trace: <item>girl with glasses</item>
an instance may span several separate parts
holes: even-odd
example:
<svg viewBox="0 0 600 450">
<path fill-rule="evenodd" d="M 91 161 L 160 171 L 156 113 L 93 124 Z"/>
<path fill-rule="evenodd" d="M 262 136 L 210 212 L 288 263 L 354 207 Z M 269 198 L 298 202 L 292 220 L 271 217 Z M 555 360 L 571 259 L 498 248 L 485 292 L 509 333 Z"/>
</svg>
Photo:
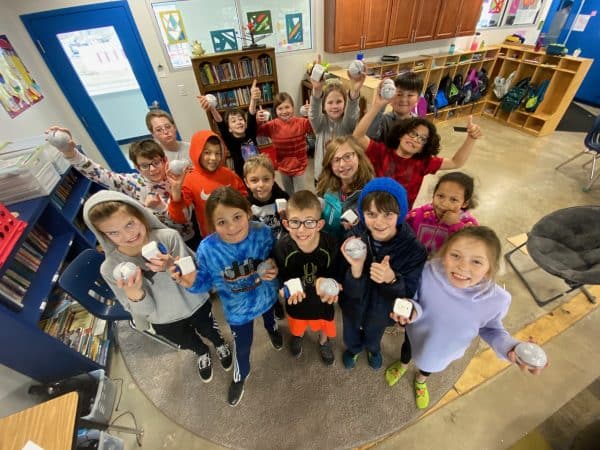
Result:
<svg viewBox="0 0 600 450">
<path fill-rule="evenodd" d="M 323 170 L 317 185 L 317 193 L 324 199 L 322 218 L 326 221 L 324 230 L 341 238 L 345 231 L 354 225 L 350 221 L 342 220 L 341 216 L 348 210 L 356 210 L 359 195 L 364 185 L 374 177 L 374 169 L 357 140 L 351 136 L 336 138 L 328 144 L 323 163 Z"/>
<path fill-rule="evenodd" d="M 353 134 L 373 164 L 376 176 L 381 177 L 385 176 L 393 178 L 404 186 L 407 191 L 409 205 L 411 209 L 418 194 L 425 175 L 435 173 L 439 170 L 450 170 L 460 168 L 465 164 L 473 150 L 476 140 L 482 136 L 481 128 L 473 122 L 472 116 L 468 116 L 467 127 L 467 137 L 462 145 L 450 159 L 436 156 L 440 150 L 440 138 L 434 124 L 425 118 L 413 118 L 402 121 L 393 126 L 389 133 L 385 142 L 378 142 L 370 139 L 366 134 L 368 129 L 380 110 L 384 108 L 390 101 L 383 98 L 380 93 L 382 82 L 373 95 L 372 106 L 358 124 Z"/>
</svg>

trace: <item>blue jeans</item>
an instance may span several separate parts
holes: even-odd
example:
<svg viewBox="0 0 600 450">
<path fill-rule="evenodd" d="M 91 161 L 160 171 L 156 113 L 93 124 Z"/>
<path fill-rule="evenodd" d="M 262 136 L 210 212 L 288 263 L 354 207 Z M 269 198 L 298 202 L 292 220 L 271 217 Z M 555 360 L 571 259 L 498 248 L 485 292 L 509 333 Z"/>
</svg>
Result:
<svg viewBox="0 0 600 450">
<path fill-rule="evenodd" d="M 380 345 L 387 323 L 379 318 L 376 318 L 372 315 L 367 314 L 359 323 L 349 315 L 343 313 L 343 335 L 344 343 L 348 352 L 355 354 L 359 353 L 366 348 L 368 352 L 375 353 L 380 352 Z"/>
<path fill-rule="evenodd" d="M 253 339 L 253 330 L 254 320 L 242 325 L 230 325 L 234 341 L 234 346 L 233 357 L 234 363 L 233 380 L 236 382 L 243 380 L 247 377 L 250 371 L 250 351 Z M 274 305 L 262 315 L 264 327 L 268 333 L 272 333 L 277 330 L 277 325 L 274 316 Z"/>
</svg>

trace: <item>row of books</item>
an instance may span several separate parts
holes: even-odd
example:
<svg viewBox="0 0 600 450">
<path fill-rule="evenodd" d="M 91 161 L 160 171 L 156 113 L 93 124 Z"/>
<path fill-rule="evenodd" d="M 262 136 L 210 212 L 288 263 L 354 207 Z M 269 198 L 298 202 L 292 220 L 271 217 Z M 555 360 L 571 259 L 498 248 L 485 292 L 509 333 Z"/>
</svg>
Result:
<svg viewBox="0 0 600 450">
<path fill-rule="evenodd" d="M 206 63 L 201 65 L 199 71 L 201 80 L 204 85 L 210 85 L 225 82 L 254 78 L 258 76 L 269 76 L 273 73 L 271 57 L 265 56 L 253 60 L 245 57 L 236 63 L 232 62 L 223 62 L 219 64 L 214 64 Z"/>
<path fill-rule="evenodd" d="M 36 224 L 30 231 L 13 258 L 0 281 L 0 297 L 8 304 L 13 307 L 22 308 L 23 306 L 22 302 L 41 264 L 44 255 L 48 250 L 52 237 L 41 225 Z"/>
<path fill-rule="evenodd" d="M 107 322 L 92 315 L 68 294 L 60 289 L 56 289 L 39 325 L 44 332 L 60 340 L 73 349 L 85 356 L 100 364 L 105 365 L 110 343 L 109 337 L 109 328 Z"/>
<path fill-rule="evenodd" d="M 247 86 L 224 91 L 213 92 L 217 99 L 217 108 L 222 109 L 248 106 L 250 102 L 250 87 Z M 266 102 L 271 102 L 273 99 L 273 91 L 271 83 L 266 83 L 261 86 L 260 87 L 263 93 L 262 96 L 262 100 Z"/>
<path fill-rule="evenodd" d="M 56 188 L 50 198 L 50 199 L 59 209 L 63 208 L 70 194 L 78 180 L 78 178 L 73 170 L 67 174 Z"/>
</svg>

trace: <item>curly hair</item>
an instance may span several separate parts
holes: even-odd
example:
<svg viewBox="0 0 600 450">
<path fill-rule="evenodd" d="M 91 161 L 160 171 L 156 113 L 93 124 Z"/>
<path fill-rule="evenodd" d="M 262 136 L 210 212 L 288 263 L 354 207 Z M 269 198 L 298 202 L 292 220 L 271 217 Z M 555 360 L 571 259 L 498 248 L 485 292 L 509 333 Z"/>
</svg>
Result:
<svg viewBox="0 0 600 450">
<path fill-rule="evenodd" d="M 388 148 L 396 149 L 399 146 L 401 138 L 406 134 L 414 130 L 420 125 L 427 127 L 429 132 L 429 136 L 421 151 L 413 155 L 412 158 L 417 159 L 425 159 L 438 154 L 440 150 L 440 137 L 434 124 L 427 119 L 419 117 L 415 117 L 403 120 L 393 126 L 388 134 L 385 144 Z"/>
<path fill-rule="evenodd" d="M 357 172 L 350 186 L 352 191 L 356 191 L 361 189 L 375 176 L 373 166 L 360 145 L 356 139 L 351 136 L 338 137 L 329 142 L 326 148 L 323 160 L 323 169 L 317 184 L 317 191 L 318 195 L 323 196 L 326 192 L 337 191 L 341 190 L 341 180 L 333 172 L 332 167 L 332 161 L 336 153 L 342 145 L 347 144 L 355 153 L 358 159 L 358 167 Z"/>
</svg>

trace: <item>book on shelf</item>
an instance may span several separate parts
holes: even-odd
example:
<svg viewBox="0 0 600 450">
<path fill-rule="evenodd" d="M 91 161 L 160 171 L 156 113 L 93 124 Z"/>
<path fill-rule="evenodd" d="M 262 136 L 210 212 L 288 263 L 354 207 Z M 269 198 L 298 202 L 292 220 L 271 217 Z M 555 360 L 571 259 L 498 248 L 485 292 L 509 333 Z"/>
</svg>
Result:
<svg viewBox="0 0 600 450">
<path fill-rule="evenodd" d="M 5 285 L 2 283 L 0 283 L 0 298 L 3 302 L 9 306 L 17 309 L 21 309 L 23 307 L 22 302 L 22 297 L 17 294 Z"/>
</svg>

